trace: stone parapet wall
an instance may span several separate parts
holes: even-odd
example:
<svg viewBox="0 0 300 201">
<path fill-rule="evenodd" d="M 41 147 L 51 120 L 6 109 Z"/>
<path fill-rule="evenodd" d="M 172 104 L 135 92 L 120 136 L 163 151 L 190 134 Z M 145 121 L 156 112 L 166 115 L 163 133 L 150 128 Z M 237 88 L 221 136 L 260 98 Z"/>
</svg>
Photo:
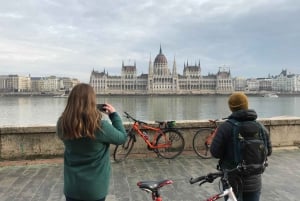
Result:
<svg viewBox="0 0 300 201">
<path fill-rule="evenodd" d="M 0 127 L 0 160 L 30 159 L 37 158 L 48 158 L 62 156 L 64 148 L 62 143 L 55 133 L 55 126 L 37 126 L 33 127 Z M 292 146 L 300 146 L 300 117 L 276 117 L 278 118 L 262 119 L 258 120 L 265 125 L 270 132 L 271 139 L 273 147 Z M 177 121 L 176 126 L 183 134 L 185 141 L 185 151 L 189 151 L 192 150 L 192 142 L 195 132 L 199 129 L 205 127 L 211 127 L 210 123 L 206 120 L 196 121 L 191 120 L 187 121 Z M 145 144 L 140 137 L 137 137 L 137 142 L 134 147 L 132 153 L 141 153 L 150 152 L 147 149 Z M 124 123 L 125 127 L 129 127 L 129 123 Z M 111 146 L 111 154 L 114 147 L 115 146 Z M 152 121 L 147 123 L 155 125 Z"/>
</svg>

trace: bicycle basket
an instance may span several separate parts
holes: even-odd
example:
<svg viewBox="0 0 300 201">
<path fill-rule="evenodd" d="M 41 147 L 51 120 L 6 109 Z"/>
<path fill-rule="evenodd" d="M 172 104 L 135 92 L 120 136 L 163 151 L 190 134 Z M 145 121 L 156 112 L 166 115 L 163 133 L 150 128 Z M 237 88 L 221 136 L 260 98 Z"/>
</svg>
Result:
<svg viewBox="0 0 300 201">
<path fill-rule="evenodd" d="M 175 127 L 176 123 L 176 121 L 168 121 L 167 123 L 167 127 L 170 128 L 171 128 Z"/>
</svg>

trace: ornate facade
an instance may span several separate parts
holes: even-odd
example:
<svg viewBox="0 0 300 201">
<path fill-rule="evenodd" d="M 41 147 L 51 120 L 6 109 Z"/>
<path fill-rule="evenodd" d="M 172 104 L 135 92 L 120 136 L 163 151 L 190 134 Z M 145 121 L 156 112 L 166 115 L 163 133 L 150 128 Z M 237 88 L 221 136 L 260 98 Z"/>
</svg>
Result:
<svg viewBox="0 0 300 201">
<path fill-rule="evenodd" d="M 230 71 L 220 67 L 217 74 L 210 74 L 206 76 L 201 76 L 201 70 L 200 61 L 194 65 L 189 65 L 188 62 L 184 63 L 183 75 L 177 74 L 177 65 L 175 59 L 175 57 L 171 69 L 169 68 L 167 59 L 163 53 L 161 47 L 160 48 L 159 53 L 155 58 L 153 63 L 150 57 L 148 69 L 148 74 L 143 74 L 137 75 L 137 70 L 136 63 L 133 65 L 126 65 L 122 62 L 121 76 L 110 76 L 105 70 L 102 72 L 92 71 L 90 78 L 90 84 L 95 90 L 97 94 L 185 94 L 230 93 L 233 91 L 233 86 Z"/>
</svg>

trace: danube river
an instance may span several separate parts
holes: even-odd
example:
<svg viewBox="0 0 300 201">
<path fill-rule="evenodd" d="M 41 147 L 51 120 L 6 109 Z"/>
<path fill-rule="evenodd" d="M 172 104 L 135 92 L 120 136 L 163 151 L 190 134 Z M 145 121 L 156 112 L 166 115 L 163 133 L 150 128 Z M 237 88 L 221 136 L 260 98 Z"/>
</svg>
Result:
<svg viewBox="0 0 300 201">
<path fill-rule="evenodd" d="M 111 96 L 97 97 L 98 103 L 112 103 L 120 114 L 126 111 L 138 119 L 146 121 L 165 120 L 194 120 L 219 119 L 228 116 L 230 113 L 227 103 L 228 96 L 209 96 Z M 0 126 L 42 126 L 55 125 L 58 118 L 62 112 L 67 102 L 67 98 L 41 97 L 36 96 L 28 97 L 18 97 L 2 96 L 0 99 Z M 272 98 L 253 96 L 249 96 L 249 107 L 257 111 L 259 118 L 268 118 L 280 116 L 295 116 L 300 117 L 300 96 L 285 96 L 276 98 Z"/>
</svg>

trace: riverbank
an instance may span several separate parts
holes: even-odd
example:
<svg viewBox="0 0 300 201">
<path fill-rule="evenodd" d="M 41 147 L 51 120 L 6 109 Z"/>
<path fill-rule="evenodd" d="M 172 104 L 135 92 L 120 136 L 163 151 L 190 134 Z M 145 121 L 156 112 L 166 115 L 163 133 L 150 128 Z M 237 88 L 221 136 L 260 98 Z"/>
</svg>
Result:
<svg viewBox="0 0 300 201">
<path fill-rule="evenodd" d="M 0 93 L 0 97 L 3 96 L 12 96 L 19 97 L 26 96 L 24 97 L 37 96 L 42 96 L 49 97 L 54 96 L 61 95 L 64 93 L 62 92 L 53 92 L 49 93 L 48 91 L 48 93 L 40 92 L 9 92 L 3 93 L 4 92 Z"/>
<path fill-rule="evenodd" d="M 215 92 L 213 91 L 209 92 L 205 91 L 206 92 L 196 93 L 179 93 L 175 94 L 171 93 L 159 93 L 155 94 L 143 93 L 113 93 L 97 94 L 98 97 L 102 97 L 127 96 L 151 96 L 155 97 L 160 96 L 187 96 L 185 95 L 194 96 L 227 96 L 231 94 L 233 92 L 222 92 L 224 93 L 219 92 Z M 64 95 L 60 92 L 46 92 L 48 93 L 40 92 L 11 92 L 3 93 L 4 92 L 0 93 L 0 97 L 3 96 L 10 96 L 21 97 L 25 96 L 30 97 L 30 96 L 53 97 L 58 97 Z M 267 94 L 276 94 L 278 97 L 283 96 L 300 96 L 300 92 L 278 92 L 264 91 L 261 91 L 257 92 L 244 92 L 246 95 L 251 96 L 256 96 L 261 97 Z"/>
</svg>

